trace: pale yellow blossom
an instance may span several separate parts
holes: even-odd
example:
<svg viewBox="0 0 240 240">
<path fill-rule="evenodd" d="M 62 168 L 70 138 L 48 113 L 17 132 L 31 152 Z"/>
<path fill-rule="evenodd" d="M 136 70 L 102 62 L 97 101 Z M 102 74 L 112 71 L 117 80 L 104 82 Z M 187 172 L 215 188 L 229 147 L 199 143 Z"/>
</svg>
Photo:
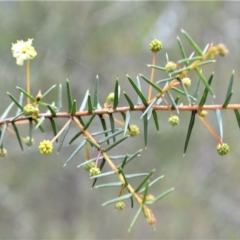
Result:
<svg viewBox="0 0 240 240">
<path fill-rule="evenodd" d="M 32 43 L 33 39 L 27 39 L 29 40 L 25 42 L 22 40 L 18 40 L 17 43 L 13 44 L 12 42 L 12 49 L 11 47 L 12 53 L 14 58 L 16 58 L 16 64 L 19 65 L 23 65 L 24 60 L 29 60 L 34 58 L 37 54 L 37 53 L 32 45 Z"/>
</svg>

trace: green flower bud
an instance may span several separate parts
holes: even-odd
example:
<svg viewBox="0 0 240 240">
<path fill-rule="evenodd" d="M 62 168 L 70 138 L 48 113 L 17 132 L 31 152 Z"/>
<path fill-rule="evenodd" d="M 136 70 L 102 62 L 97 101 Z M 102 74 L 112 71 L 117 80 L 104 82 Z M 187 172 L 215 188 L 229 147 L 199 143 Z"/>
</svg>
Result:
<svg viewBox="0 0 240 240">
<path fill-rule="evenodd" d="M 35 119 L 37 118 L 39 113 L 39 109 L 31 104 L 28 104 L 24 106 L 23 111 L 25 116 L 30 116 L 34 119 Z"/>
<path fill-rule="evenodd" d="M 115 208 L 117 210 L 124 210 L 125 206 L 125 203 L 122 201 L 120 201 L 116 203 Z"/>
<path fill-rule="evenodd" d="M 34 140 L 32 137 L 31 140 L 29 136 L 24 139 L 26 140 L 24 140 L 27 146 L 32 146 L 34 144 Z"/>
<path fill-rule="evenodd" d="M 228 50 L 224 44 L 218 44 L 217 46 L 218 52 L 220 56 L 226 56 L 224 55 L 228 54 L 229 51 Z"/>
<path fill-rule="evenodd" d="M 153 52 L 157 52 L 161 50 L 163 46 L 162 47 L 162 42 L 156 39 L 155 39 L 151 41 L 149 45 L 150 50 Z"/>
<path fill-rule="evenodd" d="M 107 98 L 107 101 L 114 101 L 114 93 L 110 93 Z"/>
<path fill-rule="evenodd" d="M 40 153 L 46 155 L 51 154 L 53 149 L 53 145 L 51 141 L 47 140 L 43 140 L 45 141 L 40 142 L 40 144 L 38 148 L 39 148 Z"/>
<path fill-rule="evenodd" d="M 217 147 L 217 149 L 216 149 L 219 155 L 223 155 L 222 156 L 227 154 L 229 152 L 229 148 L 228 144 L 224 143 L 220 144 L 218 144 Z"/>
<path fill-rule="evenodd" d="M 174 115 L 170 117 L 169 117 L 168 121 L 170 125 L 175 126 L 179 124 L 179 120 L 180 121 L 178 116 Z"/>
<path fill-rule="evenodd" d="M 90 171 L 90 168 L 91 170 L 94 166 L 95 168 L 95 163 L 94 162 L 90 162 L 86 164 L 85 163 L 84 168 L 85 170 Z"/>
<path fill-rule="evenodd" d="M 6 148 L 0 148 L 0 157 L 4 157 L 7 156 L 7 152 Z"/>
<path fill-rule="evenodd" d="M 40 91 L 35 98 L 36 100 L 36 102 L 38 102 L 42 99 L 42 95 Z"/>
<path fill-rule="evenodd" d="M 128 129 L 128 136 L 129 134 L 132 138 L 133 137 L 139 134 L 140 133 L 139 129 L 137 125 L 130 125 L 130 129 Z"/>
<path fill-rule="evenodd" d="M 209 113 L 207 111 L 203 110 L 201 111 L 199 111 L 198 114 L 200 117 L 204 117 Z"/>
<path fill-rule="evenodd" d="M 92 167 L 89 172 L 91 177 L 95 176 L 101 173 L 100 169 L 96 167 Z"/>
<path fill-rule="evenodd" d="M 170 73 L 171 72 L 175 71 L 177 69 L 177 65 L 173 62 L 169 61 L 171 62 L 168 62 L 165 66 L 166 72 Z"/>
</svg>

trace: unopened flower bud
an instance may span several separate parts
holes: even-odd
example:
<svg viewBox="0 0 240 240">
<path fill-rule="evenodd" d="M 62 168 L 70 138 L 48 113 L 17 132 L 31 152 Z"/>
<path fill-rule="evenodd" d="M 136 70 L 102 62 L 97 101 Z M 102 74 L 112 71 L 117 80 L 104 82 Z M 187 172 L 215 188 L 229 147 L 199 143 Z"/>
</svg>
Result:
<svg viewBox="0 0 240 240">
<path fill-rule="evenodd" d="M 161 50 L 163 46 L 162 47 L 162 42 L 156 39 L 155 39 L 151 41 L 149 45 L 150 50 L 153 52 L 157 52 Z"/>
<path fill-rule="evenodd" d="M 95 163 L 94 162 L 90 162 L 86 164 L 85 163 L 84 168 L 85 170 L 90 171 L 94 166 L 95 168 Z"/>
<path fill-rule="evenodd" d="M 224 143 L 220 144 L 217 145 L 217 150 L 218 154 L 224 156 L 222 155 L 226 155 L 229 151 L 229 147 L 228 144 Z"/>
<path fill-rule="evenodd" d="M 182 83 L 187 87 L 190 87 L 191 83 L 191 79 L 187 77 L 186 77 L 182 79 Z"/>
<path fill-rule="evenodd" d="M 169 61 L 171 62 L 168 62 L 165 66 L 166 72 L 170 73 L 171 72 L 175 71 L 177 69 L 177 65 L 173 62 Z"/>
<path fill-rule="evenodd" d="M 169 117 L 168 121 L 170 125 L 175 126 L 179 124 L 179 120 L 180 121 L 178 116 L 174 115 L 170 117 Z"/>
<path fill-rule="evenodd" d="M 124 210 L 125 206 L 125 203 L 122 201 L 120 201 L 116 203 L 115 208 L 117 210 Z"/>
<path fill-rule="evenodd" d="M 129 129 L 130 128 L 129 130 L 128 128 L 128 136 L 129 134 L 132 138 L 133 137 L 139 134 L 140 130 L 139 132 L 139 127 L 136 125 L 130 125 Z"/>
<path fill-rule="evenodd" d="M 7 152 L 6 148 L 0 148 L 0 157 L 4 157 L 7 156 Z"/>
<path fill-rule="evenodd" d="M 100 169 L 96 167 L 94 167 L 90 169 L 89 173 L 91 177 L 95 176 L 101 173 Z"/>
</svg>

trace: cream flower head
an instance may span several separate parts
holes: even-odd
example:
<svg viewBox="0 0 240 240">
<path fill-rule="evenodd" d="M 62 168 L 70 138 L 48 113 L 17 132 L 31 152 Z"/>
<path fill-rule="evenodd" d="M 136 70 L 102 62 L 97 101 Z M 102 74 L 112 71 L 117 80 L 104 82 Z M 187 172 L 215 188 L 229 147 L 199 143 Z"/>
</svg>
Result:
<svg viewBox="0 0 240 240">
<path fill-rule="evenodd" d="M 14 58 L 16 58 L 16 64 L 19 65 L 23 65 L 24 60 L 29 60 L 34 58 L 37 54 L 37 53 L 32 45 L 32 43 L 33 39 L 27 39 L 29 40 L 25 42 L 22 40 L 18 40 L 17 43 L 13 44 L 12 42 L 12 48 L 11 48 L 13 55 Z"/>
</svg>

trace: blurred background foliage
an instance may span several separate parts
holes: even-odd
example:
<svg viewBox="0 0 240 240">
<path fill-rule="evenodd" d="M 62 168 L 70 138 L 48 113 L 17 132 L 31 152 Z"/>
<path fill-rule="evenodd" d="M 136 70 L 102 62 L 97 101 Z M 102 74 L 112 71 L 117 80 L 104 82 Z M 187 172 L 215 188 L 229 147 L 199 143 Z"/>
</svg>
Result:
<svg viewBox="0 0 240 240">
<path fill-rule="evenodd" d="M 91 190 L 91 182 L 87 173 L 82 169 L 76 169 L 77 165 L 85 160 L 84 152 L 79 153 L 65 168 L 61 167 L 79 142 L 67 147 L 67 140 L 63 149 L 58 155 L 42 156 L 38 153 L 37 146 L 41 139 L 52 139 L 52 134 L 48 122 L 43 123 L 47 133 L 43 135 L 37 130 L 34 134 L 35 145 L 21 153 L 16 139 L 8 134 L 4 142 L 9 152 L 8 157 L 0 160 L 0 239 L 169 239 L 220 238 L 225 239 L 240 238 L 240 196 L 239 129 L 232 110 L 223 111 L 224 131 L 224 141 L 230 145 L 231 152 L 226 157 L 220 157 L 216 152 L 216 141 L 200 121 L 196 120 L 195 126 L 186 156 L 182 157 L 184 143 L 190 117 L 190 112 L 180 112 L 181 125 L 173 128 L 167 124 L 169 113 L 159 112 L 161 131 L 157 134 L 151 121 L 148 147 L 128 168 L 129 173 L 149 171 L 156 166 L 155 176 L 164 174 L 165 178 L 158 184 L 152 188 L 152 194 L 162 192 L 171 187 L 175 187 L 175 191 L 154 206 L 153 210 L 157 219 L 157 231 L 152 230 L 142 216 L 129 234 L 127 230 L 137 208 L 131 209 L 128 203 L 128 210 L 118 213 L 114 212 L 114 206 L 101 207 L 101 203 L 118 195 L 118 189 Z M 126 73 L 135 79 L 139 72 L 149 77 L 150 69 L 145 65 L 151 63 L 152 55 L 148 47 L 149 42 L 156 37 L 163 42 L 164 49 L 158 54 L 157 65 L 165 66 L 167 52 L 171 61 L 178 61 L 181 57 L 176 39 L 177 35 L 181 38 L 189 55 L 193 51 L 181 33 L 181 28 L 187 31 L 203 49 L 207 43 L 225 43 L 230 53 L 224 58 L 217 58 L 217 63 L 204 67 L 203 72 L 208 77 L 214 71 L 213 85 L 217 99 L 208 98 L 208 103 L 223 103 L 232 70 L 235 69 L 235 94 L 231 101 L 239 104 L 239 70 L 240 56 L 238 51 L 240 36 L 240 21 L 239 2 L 223 1 L 182 1 L 102 2 L 26 2 L 0 2 L 0 59 L 1 113 L 11 101 L 5 94 L 7 90 L 17 97 L 16 85 L 25 88 L 25 67 L 17 66 L 11 54 L 11 44 L 22 39 L 34 38 L 33 45 L 39 54 L 31 63 L 32 94 L 36 95 L 39 89 L 44 92 L 55 83 L 65 85 L 65 78 L 69 79 L 72 87 L 74 98 L 80 103 L 87 89 L 91 91 L 97 74 L 100 80 L 100 99 L 103 105 L 106 96 L 113 91 L 115 80 L 118 76 L 122 89 L 134 95 L 126 78 Z M 132 153 L 143 147 L 143 134 L 137 138 L 129 140 L 113 151 L 112 155 L 124 152 Z M 207 119 L 214 129 L 218 131 L 215 113 L 211 111 Z M 132 115 L 132 123 L 142 125 L 139 112 Z M 56 91 L 45 99 L 50 102 L 56 99 Z M 156 72 L 156 81 L 165 76 L 162 72 Z M 27 128 L 21 128 L 21 135 L 28 135 Z M 98 120 L 92 125 L 92 130 L 98 130 Z M 72 126 L 69 135 L 73 135 L 77 128 Z M 198 79 L 192 74 L 193 83 Z M 65 120 L 60 120 L 59 125 L 64 124 Z M 97 156 L 93 150 L 91 157 Z M 123 97 L 121 104 L 125 104 Z"/>
</svg>

